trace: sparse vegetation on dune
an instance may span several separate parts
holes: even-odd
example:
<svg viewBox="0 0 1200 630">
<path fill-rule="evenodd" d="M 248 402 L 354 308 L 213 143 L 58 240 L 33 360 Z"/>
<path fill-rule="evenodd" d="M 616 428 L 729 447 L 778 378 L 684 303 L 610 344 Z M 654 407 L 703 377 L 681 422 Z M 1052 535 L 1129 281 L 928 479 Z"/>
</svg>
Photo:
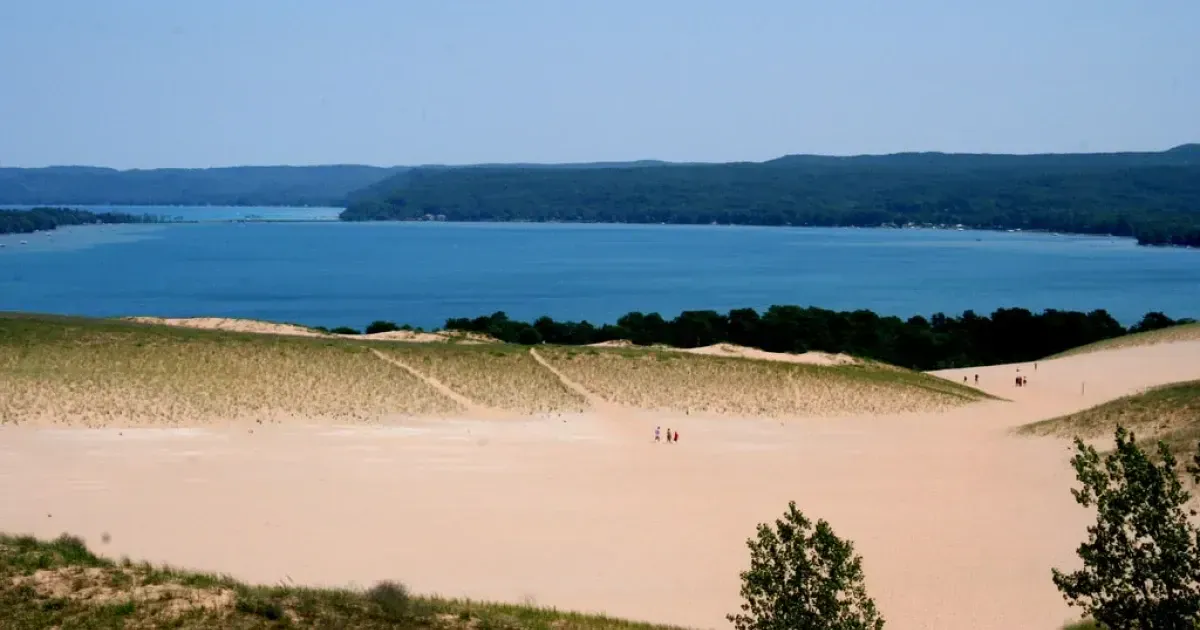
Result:
<svg viewBox="0 0 1200 630">
<path fill-rule="evenodd" d="M 1055 355 L 1048 358 L 1058 358 L 1100 351 L 1186 341 L 1200 341 L 1200 323 L 1192 322 L 1146 332 L 1134 333 L 1077 347 Z"/>
<path fill-rule="evenodd" d="M 1018 430 L 1023 434 L 1091 439 L 1111 434 L 1117 426 L 1123 426 L 1133 431 L 1141 441 L 1165 441 L 1174 453 L 1193 448 L 1200 437 L 1200 381 L 1189 381 L 1153 388 L 1141 393 L 1120 398 L 1079 412 L 1026 425 Z"/>
<path fill-rule="evenodd" d="M 581 412 L 588 407 L 583 399 L 566 388 L 553 374 L 537 363 L 525 347 L 500 344 L 474 345 L 431 345 L 408 344 L 379 348 L 382 352 L 439 381 L 456 392 L 485 406 L 520 413 Z"/>
<path fill-rule="evenodd" d="M 0 374 L 6 385 L 0 400 L 0 421 L 95 426 L 178 425 L 250 420 L 371 421 L 390 415 L 433 416 L 467 411 L 457 402 L 415 376 L 373 354 L 372 349 L 397 360 L 479 405 L 522 414 L 584 411 L 588 403 L 533 358 L 526 347 L 502 344 L 406 343 L 209 330 L 122 321 L 0 314 Z M 735 415 L 796 415 L 918 411 L 949 407 L 983 398 L 979 392 L 936 378 L 871 362 L 837 366 L 804 365 L 639 348 L 573 348 L 542 346 L 545 358 L 601 397 L 618 404 L 639 408 Z"/>
<path fill-rule="evenodd" d="M 79 629 L 172 627 L 188 629 L 215 628 L 245 629 L 289 627 L 314 628 L 362 628 L 472 630 L 671 630 L 667 627 L 534 607 L 414 596 L 401 583 L 385 582 L 365 591 L 305 588 L 288 586 L 267 587 L 246 585 L 230 578 L 126 562 L 115 562 L 93 555 L 80 539 L 64 536 L 51 541 L 0 534 L 0 602 L 4 628 L 31 630 L 54 627 Z"/>
<path fill-rule="evenodd" d="M 95 425 L 196 424 L 227 421 L 284 419 L 295 416 L 318 420 L 366 421 L 390 414 L 435 415 L 458 412 L 457 405 L 414 378 L 376 359 L 364 345 L 339 340 L 198 330 L 118 321 L 39 316 L 0 316 L 0 375 L 5 385 L 0 401 L 0 421 Z"/>
<path fill-rule="evenodd" d="M 668 350 L 547 347 L 537 351 L 567 377 L 610 402 L 637 408 L 730 415 L 767 415 L 784 416 L 906 412 L 945 408 L 982 399 L 983 393 L 915 372 L 866 364 L 839 366 L 819 366 L 692 354 Z"/>
</svg>

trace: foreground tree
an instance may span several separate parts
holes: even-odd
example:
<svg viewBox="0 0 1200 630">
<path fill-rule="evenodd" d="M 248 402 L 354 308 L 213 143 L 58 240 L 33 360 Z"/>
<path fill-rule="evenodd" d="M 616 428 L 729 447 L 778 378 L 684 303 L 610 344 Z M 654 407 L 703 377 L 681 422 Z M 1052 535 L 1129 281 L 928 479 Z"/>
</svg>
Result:
<svg viewBox="0 0 1200 630">
<path fill-rule="evenodd" d="M 1072 463 L 1082 488 L 1071 490 L 1079 505 L 1097 510 L 1097 522 L 1088 528 L 1088 538 L 1077 550 L 1084 568 L 1067 574 L 1054 568 L 1052 579 L 1070 605 L 1079 607 L 1103 626 L 1113 629 L 1163 630 L 1193 629 L 1200 616 L 1200 531 L 1188 520 L 1192 513 L 1185 507 L 1191 497 L 1178 476 L 1176 461 L 1164 442 L 1159 442 L 1157 462 L 1138 447 L 1133 434 L 1118 426 L 1115 451 L 1103 455 L 1077 438 Z M 1198 472 L 1195 465 L 1189 469 L 1194 476 Z"/>
<path fill-rule="evenodd" d="M 751 567 L 741 573 L 743 602 L 740 614 L 726 616 L 737 630 L 879 630 L 885 625 L 873 602 L 866 594 L 860 556 L 854 554 L 852 543 L 838 538 L 828 523 L 820 519 L 815 526 L 790 502 L 784 517 L 776 521 L 774 527 L 764 523 L 758 526 L 757 537 L 747 540 L 751 553 Z"/>
</svg>

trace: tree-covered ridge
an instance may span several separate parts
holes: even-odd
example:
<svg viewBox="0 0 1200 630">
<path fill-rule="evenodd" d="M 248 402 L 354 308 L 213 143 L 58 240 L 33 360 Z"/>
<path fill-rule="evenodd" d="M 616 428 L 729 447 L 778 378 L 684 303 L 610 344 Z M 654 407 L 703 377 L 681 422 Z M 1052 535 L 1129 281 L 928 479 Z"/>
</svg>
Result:
<svg viewBox="0 0 1200 630">
<path fill-rule="evenodd" d="M 1053 310 L 1035 313 L 1019 308 L 997 309 L 990 317 L 969 311 L 955 317 L 939 313 L 929 317 L 882 317 L 869 310 L 839 312 L 819 308 L 776 305 L 761 313 L 749 308 L 720 313 L 713 311 L 685 311 L 670 321 L 655 313 L 630 312 L 615 323 L 597 326 L 587 322 L 557 322 L 546 316 L 531 323 L 514 321 L 501 312 L 482 317 L 449 319 L 444 326 L 449 330 L 480 332 L 510 343 L 582 345 L 625 339 L 642 346 L 658 344 L 686 348 L 728 343 L 778 352 L 818 351 L 849 354 L 918 370 L 926 370 L 1032 361 L 1096 341 L 1169 327 L 1192 320 L 1176 320 L 1157 312 L 1148 313 L 1138 324 L 1125 328 L 1103 309 L 1088 313 Z"/>
<path fill-rule="evenodd" d="M 357 195 L 341 216 L 345 220 L 410 220 L 439 215 L 450 221 L 526 221 L 823 226 L 961 225 L 974 228 L 1037 230 L 1130 236 L 1145 244 L 1200 245 L 1200 154 L 1188 146 L 1157 153 L 1038 155 L 983 155 L 930 153 L 848 157 L 788 156 L 763 163 L 700 164 L 598 169 L 533 169 L 527 168 L 417 169 L 386 179 Z"/>
<path fill-rule="evenodd" d="M 339 206 L 344 204 L 349 194 L 386 178 L 403 169 L 353 165 L 284 166 L 177 169 L 119 170 L 89 167 L 0 168 L 0 203 L 28 205 L 43 204 L 292 206 Z"/>
<path fill-rule="evenodd" d="M 123 213 L 99 213 L 68 208 L 38 207 L 28 210 L 0 209 L 0 234 L 17 233 L 32 233 L 36 231 L 53 230 L 60 226 L 94 224 L 145 223 L 159 222 L 158 218 L 151 215 L 138 215 Z"/>
</svg>

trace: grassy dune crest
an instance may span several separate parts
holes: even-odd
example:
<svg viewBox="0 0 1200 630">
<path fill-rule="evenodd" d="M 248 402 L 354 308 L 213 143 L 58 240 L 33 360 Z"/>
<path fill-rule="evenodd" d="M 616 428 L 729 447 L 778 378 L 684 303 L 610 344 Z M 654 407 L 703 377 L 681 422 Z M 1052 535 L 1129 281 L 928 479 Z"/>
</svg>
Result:
<svg viewBox="0 0 1200 630">
<path fill-rule="evenodd" d="M 1135 333 L 1077 347 L 1046 358 L 1060 358 L 1100 351 L 1186 341 L 1200 341 L 1200 323 L 1188 323 L 1141 333 Z"/>
<path fill-rule="evenodd" d="M 198 330 L 106 320 L 0 315 L 0 380 L 5 384 L 0 397 L 0 421 L 101 425 L 174 424 L 298 417 L 363 422 L 390 413 L 433 415 L 457 412 L 457 405 L 418 380 L 373 357 L 363 345 L 336 340 Z"/>
<path fill-rule="evenodd" d="M 1165 440 L 1174 450 L 1194 448 L 1200 436 L 1200 381 L 1188 381 L 1158 387 L 1136 394 L 1117 399 L 1076 413 L 1023 426 L 1017 431 L 1027 435 L 1078 437 L 1087 439 L 1111 436 L 1116 426 L 1121 425 L 1133 431 L 1140 440 Z"/>
<path fill-rule="evenodd" d="M 670 630 L 666 627 L 541 608 L 413 596 L 399 583 L 382 583 L 366 591 L 252 586 L 224 577 L 96 557 L 79 539 L 65 536 L 52 541 L 0 534 L 0 607 L 4 628 L 33 630 L 53 627 L 85 629 L 174 627 L 184 629 L 219 628 L 242 629 L 290 627 L 313 628 L 361 628 L 473 630 L 492 629 L 519 630 Z"/>
<path fill-rule="evenodd" d="M 523 414 L 585 411 L 585 401 L 573 392 L 569 391 L 553 374 L 537 363 L 524 346 L 497 344 L 473 345 L 433 344 L 380 347 L 380 351 L 439 381 L 456 392 L 486 406 Z"/>
<path fill-rule="evenodd" d="M 172 425 L 300 419 L 307 421 L 368 422 L 392 415 L 431 416 L 465 413 L 467 403 L 518 414 L 585 411 L 589 403 L 533 357 L 526 346 L 499 344 L 410 343 L 208 330 L 137 322 L 0 313 L 0 422 L 101 426 Z M 611 403 L 644 409 L 736 415 L 796 415 L 904 412 L 942 409 L 984 398 L 978 391 L 922 374 L 871 362 L 826 366 L 714 356 L 648 348 L 589 348 L 540 346 L 538 352 L 566 377 Z"/>
<path fill-rule="evenodd" d="M 840 366 L 820 366 L 692 354 L 666 350 L 548 347 L 537 351 L 565 376 L 610 402 L 638 408 L 734 415 L 793 415 L 908 412 L 947 408 L 985 398 L 980 392 L 941 379 L 901 369 L 869 363 Z"/>
</svg>

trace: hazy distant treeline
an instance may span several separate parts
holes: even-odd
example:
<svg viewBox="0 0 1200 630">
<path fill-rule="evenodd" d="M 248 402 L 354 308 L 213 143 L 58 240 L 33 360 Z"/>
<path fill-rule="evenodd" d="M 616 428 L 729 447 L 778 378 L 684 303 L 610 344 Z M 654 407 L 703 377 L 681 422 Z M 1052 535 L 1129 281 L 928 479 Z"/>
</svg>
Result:
<svg viewBox="0 0 1200 630">
<path fill-rule="evenodd" d="M 1082 345 L 1133 333 L 1159 329 L 1192 320 L 1175 320 L 1159 312 L 1148 313 L 1138 324 L 1125 328 L 1104 310 L 1084 312 L 1049 310 L 1037 314 L 1021 308 L 998 309 L 989 316 L 967 311 L 957 317 L 938 313 L 928 317 L 883 317 L 869 310 L 842 312 L 810 307 L 774 306 L 761 313 L 749 308 L 720 313 L 715 311 L 686 311 L 669 321 L 656 313 L 631 312 L 611 324 L 596 326 L 587 322 L 558 322 L 546 316 L 529 323 L 509 319 L 502 311 L 484 317 L 448 319 L 445 329 L 483 333 L 510 343 L 580 345 L 624 339 L 639 345 L 658 344 L 686 348 L 725 342 L 772 351 L 845 353 L 914 369 L 925 370 L 1037 360 Z M 374 332 L 394 327 L 387 322 L 375 322 Z"/>
<path fill-rule="evenodd" d="M 44 205 L 193 205 L 266 206 L 343 206 L 350 193 L 382 180 L 401 169 L 353 165 L 331 165 L 327 166 L 261 166 L 193 169 L 152 169 L 120 170 L 92 167 L 0 168 L 0 204 Z"/>
<path fill-rule="evenodd" d="M 358 192 L 340 217 L 345 220 L 414 220 L 430 216 L 452 221 L 536 221 L 794 226 L 848 226 L 963 225 L 971 228 L 1036 230 L 1135 237 L 1144 244 L 1200 246 L 1200 145 L 1186 145 L 1158 153 L 1031 155 L 914 154 L 844 157 L 794 155 L 762 163 L 640 165 L 635 167 L 585 168 L 500 167 L 408 170 Z"/>
<path fill-rule="evenodd" d="M 158 217 L 151 215 L 137 215 L 125 213 L 97 213 L 89 211 L 67 208 L 40 207 L 27 210 L 0 209 L 0 234 L 11 233 L 31 233 L 37 231 L 52 230 L 60 226 L 95 224 L 151 223 L 161 221 Z"/>
</svg>

